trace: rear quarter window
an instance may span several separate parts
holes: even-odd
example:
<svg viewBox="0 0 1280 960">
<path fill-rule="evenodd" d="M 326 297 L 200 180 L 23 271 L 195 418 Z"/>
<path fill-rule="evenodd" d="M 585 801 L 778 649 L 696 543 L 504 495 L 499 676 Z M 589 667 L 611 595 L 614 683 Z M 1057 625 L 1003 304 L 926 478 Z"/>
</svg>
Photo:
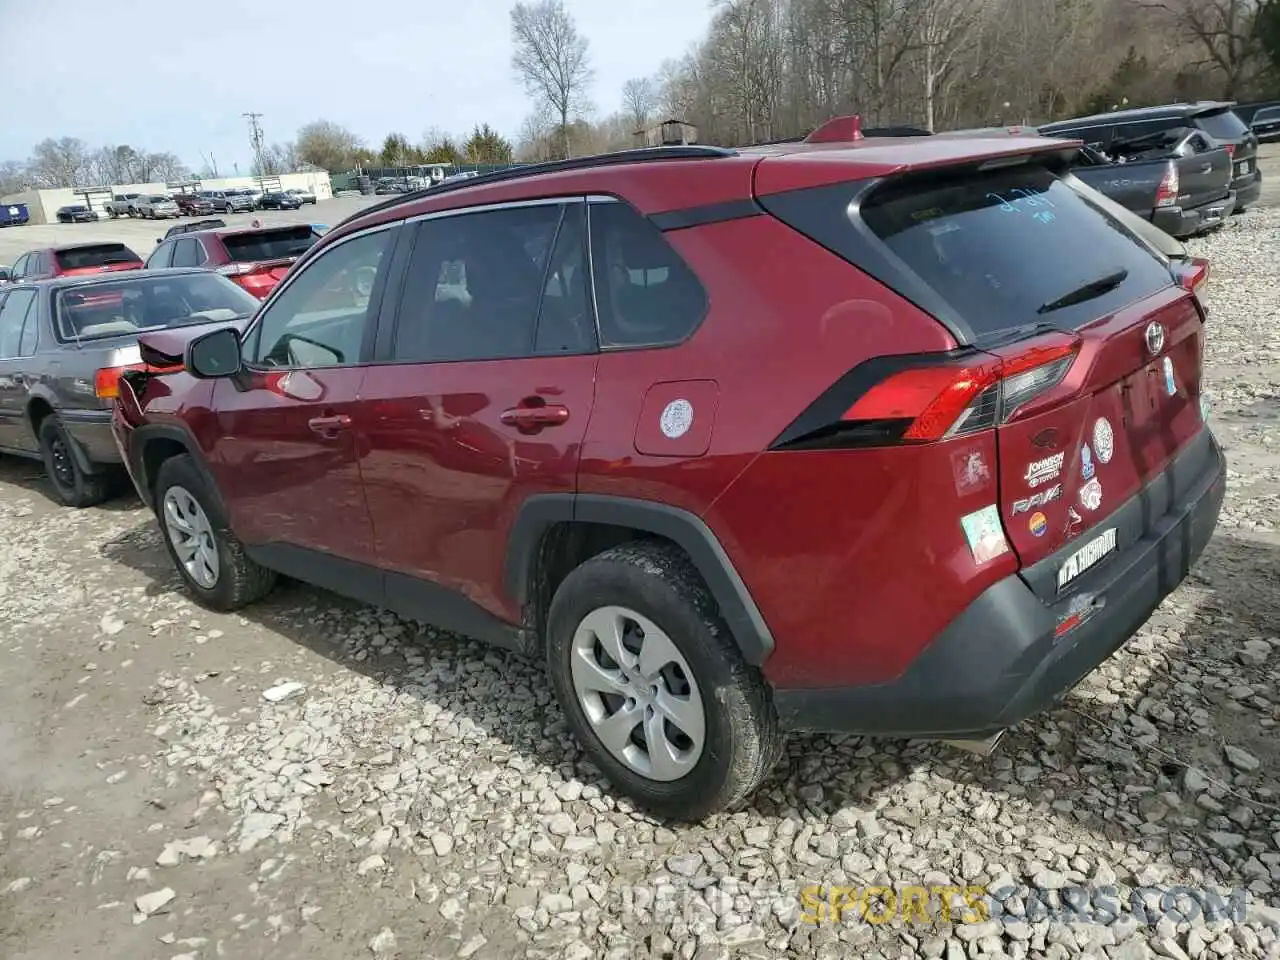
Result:
<svg viewBox="0 0 1280 960">
<path fill-rule="evenodd" d="M 66 270 L 90 268 L 118 263 L 141 262 L 141 258 L 124 244 L 101 244 L 56 251 L 54 255 L 60 269 Z"/>
<path fill-rule="evenodd" d="M 1216 112 L 1197 115 L 1195 119 L 1195 124 L 1217 140 L 1231 142 L 1238 141 L 1248 133 L 1249 129 L 1234 111 L 1230 109 Z"/>
<path fill-rule="evenodd" d="M 896 185 L 876 192 L 861 207 L 862 218 L 881 243 L 967 323 L 977 339 L 1023 325 L 1044 321 L 1072 329 L 1173 284 L 1165 264 L 1119 222 L 1088 201 L 1054 173 L 1038 165 L 965 175 L 933 182 Z M 1109 291 L 1081 303 L 1050 310 L 1048 306 L 1083 285 L 1123 271 L 1126 275 Z"/>
</svg>

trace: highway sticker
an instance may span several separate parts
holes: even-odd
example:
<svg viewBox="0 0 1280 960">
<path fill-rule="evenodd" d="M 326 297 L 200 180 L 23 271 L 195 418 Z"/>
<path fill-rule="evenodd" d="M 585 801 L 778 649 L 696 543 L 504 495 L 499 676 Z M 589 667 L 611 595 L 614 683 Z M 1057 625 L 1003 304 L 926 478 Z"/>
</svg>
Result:
<svg viewBox="0 0 1280 960">
<path fill-rule="evenodd" d="M 689 431 L 693 421 L 693 409 L 691 403 L 684 399 L 677 399 L 668 404 L 662 412 L 660 419 L 660 427 L 664 435 L 670 439 L 677 439 Z"/>
<path fill-rule="evenodd" d="M 1081 449 L 1081 475 L 1083 479 L 1088 480 L 1094 477 L 1095 470 L 1089 445 L 1086 442 Z"/>
<path fill-rule="evenodd" d="M 1165 356 L 1162 362 L 1166 391 L 1167 395 L 1171 396 L 1175 395 L 1177 390 L 1175 378 L 1173 361 L 1169 356 Z"/>
<path fill-rule="evenodd" d="M 1004 536 L 998 509 L 994 504 L 962 517 L 961 524 L 970 550 L 975 561 L 980 564 L 988 562 L 1010 551 L 1008 543 Z"/>
<path fill-rule="evenodd" d="M 1080 489 L 1079 496 L 1080 502 L 1083 507 L 1091 512 L 1096 511 L 1100 508 L 1102 501 L 1102 486 L 1097 478 L 1091 480 Z"/>
<path fill-rule="evenodd" d="M 1099 417 L 1095 422 L 1093 430 L 1093 446 L 1098 462 L 1105 465 L 1111 461 L 1114 453 L 1114 433 L 1108 420 L 1104 417 Z"/>
<path fill-rule="evenodd" d="M 1086 544 L 1068 558 L 1059 569 L 1057 577 L 1057 585 L 1059 591 L 1083 573 L 1094 566 L 1117 549 L 1117 534 L 1115 528 L 1109 528 Z"/>
<path fill-rule="evenodd" d="M 1054 479 L 1059 476 L 1065 459 L 1065 454 L 1060 452 L 1049 457 L 1030 463 L 1027 468 L 1024 477 L 1025 482 L 1030 486 L 1035 487 L 1043 483 Z"/>
</svg>

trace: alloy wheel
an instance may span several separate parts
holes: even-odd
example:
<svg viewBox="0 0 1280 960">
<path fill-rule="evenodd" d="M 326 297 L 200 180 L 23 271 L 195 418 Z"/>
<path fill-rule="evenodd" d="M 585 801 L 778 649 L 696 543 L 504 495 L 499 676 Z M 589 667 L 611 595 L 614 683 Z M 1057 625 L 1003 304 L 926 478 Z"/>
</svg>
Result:
<svg viewBox="0 0 1280 960">
<path fill-rule="evenodd" d="M 179 561 L 193 581 L 203 589 L 211 589 L 217 584 L 219 573 L 218 549 L 211 524 L 205 512 L 193 495 L 183 487 L 175 485 L 169 488 L 164 495 L 162 511 L 165 529 Z"/>
<path fill-rule="evenodd" d="M 626 607 L 608 606 L 591 611 L 578 625 L 571 648 L 571 672 L 574 691 L 591 729 L 614 758 L 636 773 L 653 781 L 671 782 L 692 772 L 702 755 L 706 737 L 706 719 L 700 692 L 686 659 L 668 635 L 652 621 Z"/>
</svg>

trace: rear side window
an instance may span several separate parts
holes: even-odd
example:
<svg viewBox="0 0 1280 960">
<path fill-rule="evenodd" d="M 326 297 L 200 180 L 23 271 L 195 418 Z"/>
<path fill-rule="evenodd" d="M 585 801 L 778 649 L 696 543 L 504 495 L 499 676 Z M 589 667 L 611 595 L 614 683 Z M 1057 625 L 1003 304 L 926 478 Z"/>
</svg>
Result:
<svg viewBox="0 0 1280 960">
<path fill-rule="evenodd" d="M 141 262 L 140 258 L 124 244 L 115 243 L 80 247 L 70 249 L 55 251 L 54 255 L 61 270 L 82 269 L 121 263 Z"/>
<path fill-rule="evenodd" d="M 624 202 L 591 203 L 591 247 L 601 347 L 661 346 L 676 343 L 688 337 L 700 324 L 707 310 L 707 295 L 700 282 L 655 226 Z"/>
<path fill-rule="evenodd" d="M 1249 129 L 1233 110 L 1227 109 L 1221 111 L 1197 115 L 1195 119 L 1196 124 L 1217 140 L 1231 142 L 1237 141 L 1247 134 Z"/>
<path fill-rule="evenodd" d="M 320 238 L 308 224 L 301 226 L 262 230 L 251 233 L 225 235 L 221 238 L 226 251 L 233 262 L 250 262 L 280 259 L 299 256 L 307 250 Z"/>
<path fill-rule="evenodd" d="M 981 173 L 926 186 L 901 186 L 879 191 L 862 205 L 861 214 L 873 233 L 915 275 L 942 298 L 965 320 L 977 337 L 1044 320 L 1071 329 L 1171 285 L 1172 279 L 1164 264 L 1118 222 L 1088 202 L 1051 171 L 1033 165 Z M 1106 291 L 1071 305 L 1059 301 L 1106 278 L 1114 280 Z"/>
</svg>

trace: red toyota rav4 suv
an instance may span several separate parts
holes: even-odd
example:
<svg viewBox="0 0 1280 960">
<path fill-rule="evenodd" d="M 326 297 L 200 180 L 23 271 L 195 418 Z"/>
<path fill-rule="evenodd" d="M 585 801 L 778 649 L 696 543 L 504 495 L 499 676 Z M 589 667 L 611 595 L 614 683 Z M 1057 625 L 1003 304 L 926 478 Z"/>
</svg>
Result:
<svg viewBox="0 0 1280 960">
<path fill-rule="evenodd" d="M 778 758 L 785 731 L 808 730 L 981 741 L 1051 705 L 1129 637 L 1185 575 L 1214 530 L 1224 491 L 1224 462 L 1201 407 L 1204 261 L 1170 262 L 1068 172 L 1073 143 L 1027 136 L 863 138 L 835 120 L 802 143 L 746 149 L 660 148 L 533 166 L 391 199 L 347 219 L 306 253 L 246 327 L 146 334 L 144 360 L 185 363 L 183 372 L 127 374 L 115 415 L 115 434 L 139 491 L 157 514 L 173 559 L 194 596 L 214 609 L 235 609 L 267 593 L 277 571 L 544 659 L 566 718 L 591 759 L 622 790 L 658 814 L 693 819 L 745 799 Z"/>
</svg>

